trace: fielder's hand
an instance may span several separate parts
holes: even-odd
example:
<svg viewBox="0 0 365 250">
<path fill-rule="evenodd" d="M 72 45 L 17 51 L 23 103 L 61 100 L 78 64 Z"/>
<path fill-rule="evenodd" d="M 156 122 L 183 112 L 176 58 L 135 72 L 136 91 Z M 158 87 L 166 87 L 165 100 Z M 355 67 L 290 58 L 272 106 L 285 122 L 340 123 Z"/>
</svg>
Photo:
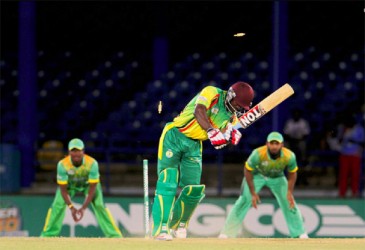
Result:
<svg viewBox="0 0 365 250">
<path fill-rule="evenodd" d="M 74 207 L 71 208 L 71 213 L 73 218 L 75 222 L 77 222 L 81 220 L 80 216 L 78 214 L 78 210 Z"/>
<path fill-rule="evenodd" d="M 261 201 L 259 195 L 257 193 L 253 193 L 255 194 L 252 194 L 252 205 L 256 210 L 257 208 L 257 204 L 260 203 L 261 203 Z"/>
<path fill-rule="evenodd" d="M 227 124 L 226 130 L 224 134 L 226 140 L 231 142 L 233 145 L 237 145 L 239 142 L 242 136 L 242 135 L 237 129 L 233 128 L 232 124 L 230 123 Z"/>
<path fill-rule="evenodd" d="M 291 192 L 288 191 L 287 196 L 287 197 L 289 204 L 289 208 L 292 209 L 295 207 L 295 201 L 293 196 Z"/>
<path fill-rule="evenodd" d="M 208 138 L 210 139 L 211 143 L 214 147 L 216 149 L 220 149 L 226 146 L 228 142 L 225 138 L 225 137 L 222 132 L 218 129 L 211 128 L 207 130 Z"/>
<path fill-rule="evenodd" d="M 85 209 L 81 208 L 77 210 L 78 221 L 79 221 L 83 218 Z"/>
</svg>

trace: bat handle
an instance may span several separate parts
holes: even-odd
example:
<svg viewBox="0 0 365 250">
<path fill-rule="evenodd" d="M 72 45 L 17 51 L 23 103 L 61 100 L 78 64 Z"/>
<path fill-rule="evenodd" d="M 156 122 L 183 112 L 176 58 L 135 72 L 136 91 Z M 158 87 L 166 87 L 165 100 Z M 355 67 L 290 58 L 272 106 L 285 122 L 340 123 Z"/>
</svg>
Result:
<svg viewBox="0 0 365 250">
<path fill-rule="evenodd" d="M 237 129 L 242 128 L 241 124 L 239 122 L 234 126 L 232 127 L 235 129 Z"/>
</svg>

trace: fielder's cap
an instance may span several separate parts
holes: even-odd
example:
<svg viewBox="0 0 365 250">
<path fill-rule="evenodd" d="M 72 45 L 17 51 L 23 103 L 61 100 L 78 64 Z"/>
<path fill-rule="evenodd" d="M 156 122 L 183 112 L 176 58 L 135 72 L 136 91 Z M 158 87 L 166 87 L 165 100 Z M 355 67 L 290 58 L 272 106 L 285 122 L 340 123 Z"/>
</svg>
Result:
<svg viewBox="0 0 365 250">
<path fill-rule="evenodd" d="M 283 136 L 278 132 L 272 132 L 268 135 L 267 140 L 268 142 L 275 141 L 280 142 L 278 143 L 282 143 L 284 140 Z"/>
<path fill-rule="evenodd" d="M 84 149 L 84 145 L 83 141 L 77 138 L 75 138 L 71 140 L 70 141 L 68 145 L 68 150 L 71 150 L 75 148 L 79 150 L 83 150 Z"/>
</svg>

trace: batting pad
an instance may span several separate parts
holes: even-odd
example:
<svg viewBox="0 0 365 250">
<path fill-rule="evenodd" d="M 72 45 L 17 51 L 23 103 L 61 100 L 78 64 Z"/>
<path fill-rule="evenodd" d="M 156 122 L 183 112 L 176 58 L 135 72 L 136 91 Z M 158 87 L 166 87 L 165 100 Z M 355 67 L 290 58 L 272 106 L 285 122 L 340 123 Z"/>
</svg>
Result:
<svg viewBox="0 0 365 250">
<path fill-rule="evenodd" d="M 175 203 L 173 208 L 171 221 L 169 223 L 170 229 L 176 229 L 180 223 L 187 225 L 193 213 L 197 206 L 200 202 L 205 196 L 204 192 L 205 190 L 205 185 L 188 185 L 184 187 Z"/>
<path fill-rule="evenodd" d="M 156 236 L 161 233 L 162 224 L 167 224 L 170 216 L 172 206 L 174 202 L 178 184 L 178 170 L 174 168 L 168 168 L 160 172 L 159 177 L 157 183 L 155 196 L 152 210 L 153 224 L 152 235 Z"/>
</svg>

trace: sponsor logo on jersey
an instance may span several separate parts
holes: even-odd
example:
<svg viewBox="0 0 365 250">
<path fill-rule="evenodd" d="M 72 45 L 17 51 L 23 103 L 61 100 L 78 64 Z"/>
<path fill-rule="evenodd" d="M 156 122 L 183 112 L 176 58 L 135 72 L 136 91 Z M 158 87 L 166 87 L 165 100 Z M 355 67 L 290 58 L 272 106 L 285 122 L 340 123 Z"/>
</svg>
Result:
<svg viewBox="0 0 365 250">
<path fill-rule="evenodd" d="M 211 109 L 211 111 L 213 114 L 217 114 L 219 112 L 219 108 L 215 107 Z"/>
<path fill-rule="evenodd" d="M 167 158 L 171 158 L 173 155 L 173 153 L 171 149 L 168 149 L 166 152 L 166 156 Z"/>
</svg>

